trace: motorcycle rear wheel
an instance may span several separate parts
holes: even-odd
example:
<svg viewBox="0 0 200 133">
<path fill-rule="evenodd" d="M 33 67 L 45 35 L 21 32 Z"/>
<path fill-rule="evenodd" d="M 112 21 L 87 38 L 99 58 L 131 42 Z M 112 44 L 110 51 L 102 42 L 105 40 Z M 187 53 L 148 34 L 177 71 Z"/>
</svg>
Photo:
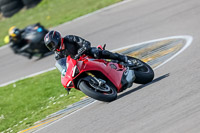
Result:
<svg viewBox="0 0 200 133">
<path fill-rule="evenodd" d="M 79 89 L 85 94 L 90 97 L 97 100 L 106 102 L 110 102 L 116 99 L 117 99 L 117 93 L 116 89 L 113 85 L 106 83 L 110 90 L 108 91 L 110 92 L 106 91 L 104 93 L 103 89 L 102 91 L 97 90 L 96 88 L 91 86 L 87 81 L 82 80 L 79 85 Z"/>
<path fill-rule="evenodd" d="M 143 64 L 142 65 L 141 67 L 133 68 L 136 78 L 134 81 L 134 83 L 142 84 L 146 84 L 152 81 L 154 77 L 154 72 L 152 68 L 146 63 L 136 58 L 128 56 L 129 60 L 134 59 L 135 61 L 135 59 L 139 61 L 139 62 Z"/>
</svg>

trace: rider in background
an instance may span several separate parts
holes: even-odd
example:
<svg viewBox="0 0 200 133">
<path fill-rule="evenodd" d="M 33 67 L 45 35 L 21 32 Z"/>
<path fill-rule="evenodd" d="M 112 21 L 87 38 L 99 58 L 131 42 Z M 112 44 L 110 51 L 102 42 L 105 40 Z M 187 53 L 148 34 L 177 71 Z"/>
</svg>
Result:
<svg viewBox="0 0 200 133">
<path fill-rule="evenodd" d="M 78 36 L 72 35 L 68 35 L 63 38 L 62 38 L 60 33 L 57 31 L 51 30 L 53 31 L 50 31 L 45 35 L 44 40 L 46 47 L 51 51 L 55 51 L 55 59 L 58 60 L 61 58 L 67 57 L 69 55 L 72 57 L 70 58 L 75 58 L 79 53 L 83 53 L 91 56 L 98 59 L 99 58 L 109 59 L 118 60 L 121 62 L 132 64 L 130 63 L 134 64 L 128 60 L 127 56 L 116 53 L 112 53 L 112 52 L 106 50 L 102 50 L 95 47 L 91 47 L 91 43 L 82 38 Z"/>
<path fill-rule="evenodd" d="M 9 43 L 10 43 L 12 48 L 15 53 L 16 53 L 20 52 L 17 50 L 22 47 L 27 43 L 22 37 L 23 36 L 21 36 L 24 31 L 24 29 L 22 30 L 20 30 L 14 26 L 12 26 L 9 30 Z"/>
<path fill-rule="evenodd" d="M 33 24 L 28 26 L 23 29 L 20 30 L 20 29 L 14 26 L 11 27 L 8 32 L 9 34 L 8 41 L 10 44 L 10 46 L 14 52 L 15 53 L 20 53 L 25 51 L 23 50 L 29 49 L 27 48 L 33 49 L 34 45 L 33 46 L 31 41 L 26 39 L 25 37 L 26 33 L 31 31 L 32 30 L 36 30 L 39 28 L 37 27 L 42 27 L 43 31 L 48 32 L 40 23 L 35 23 L 37 24 Z M 33 52 L 29 50 L 29 55 L 28 55 L 30 59 L 31 59 L 34 53 Z"/>
</svg>

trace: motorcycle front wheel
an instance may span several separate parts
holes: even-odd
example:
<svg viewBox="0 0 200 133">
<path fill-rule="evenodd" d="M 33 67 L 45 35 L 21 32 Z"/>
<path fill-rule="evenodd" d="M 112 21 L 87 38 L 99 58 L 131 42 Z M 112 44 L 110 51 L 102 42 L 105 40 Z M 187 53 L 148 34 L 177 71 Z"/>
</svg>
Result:
<svg viewBox="0 0 200 133">
<path fill-rule="evenodd" d="M 106 102 L 110 102 L 116 99 L 117 99 L 117 92 L 115 87 L 113 87 L 115 86 L 108 83 L 104 84 L 106 85 L 102 87 L 102 86 L 95 85 L 90 83 L 87 81 L 82 80 L 79 85 L 79 89 L 85 94 L 90 97 L 97 100 Z"/>
</svg>

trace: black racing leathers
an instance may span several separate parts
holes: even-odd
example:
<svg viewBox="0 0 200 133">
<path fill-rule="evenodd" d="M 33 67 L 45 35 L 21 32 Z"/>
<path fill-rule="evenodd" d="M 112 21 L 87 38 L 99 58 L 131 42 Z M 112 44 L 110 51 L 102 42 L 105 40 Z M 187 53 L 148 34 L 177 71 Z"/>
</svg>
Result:
<svg viewBox="0 0 200 133">
<path fill-rule="evenodd" d="M 78 50 L 84 47 L 88 48 L 87 49 L 86 51 L 88 51 L 89 50 L 91 45 L 90 42 L 87 41 L 80 37 L 73 35 L 68 35 L 63 38 L 64 51 L 62 48 L 62 44 L 60 48 L 60 49 L 55 52 L 55 56 L 56 60 L 61 59 L 59 58 L 67 57 L 69 54 L 73 59 L 77 53 L 78 55 Z"/>
<path fill-rule="evenodd" d="M 95 58 L 100 58 L 111 59 L 118 60 L 124 62 L 126 62 L 125 56 L 121 55 L 117 53 L 113 53 L 109 51 L 105 50 L 101 50 L 95 47 L 91 47 L 91 43 L 88 41 L 78 36 L 72 35 L 67 35 L 67 36 L 63 38 L 63 45 L 65 45 L 65 49 L 63 50 L 58 50 L 55 52 L 55 56 L 56 60 L 60 59 L 61 58 L 67 57 L 69 54 L 73 59 L 78 53 L 79 50 L 80 52 L 83 47 L 86 49 L 85 54 L 89 55 Z"/>
</svg>

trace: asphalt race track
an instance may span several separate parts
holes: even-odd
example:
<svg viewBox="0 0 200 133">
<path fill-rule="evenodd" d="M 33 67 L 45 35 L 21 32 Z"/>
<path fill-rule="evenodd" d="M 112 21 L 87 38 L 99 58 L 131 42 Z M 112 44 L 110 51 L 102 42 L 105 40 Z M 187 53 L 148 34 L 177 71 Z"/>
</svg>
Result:
<svg viewBox="0 0 200 133">
<path fill-rule="evenodd" d="M 119 98 L 115 101 L 110 103 L 97 102 L 69 116 L 59 120 L 37 131 L 39 133 L 64 133 L 68 132 L 77 133 L 103 133 L 130 133 L 134 132 L 141 133 L 199 133 L 200 129 L 200 82 L 200 38 L 200 1 L 196 0 L 150 0 L 129 0 L 119 5 L 81 19 L 53 28 L 59 30 L 64 34 L 73 34 L 81 36 L 89 40 L 95 45 L 107 43 L 107 49 L 114 49 L 150 40 L 172 36 L 189 35 L 193 37 L 192 44 L 184 51 L 169 62 L 155 70 L 155 80 L 151 83 L 144 86 L 136 85 L 128 89 L 123 93 L 119 94 Z M 0 50 L 0 58 L 1 62 L 0 67 L 0 84 L 40 71 L 53 67 L 55 62 L 53 55 L 38 61 L 34 59 L 30 60 L 20 56 L 14 55 L 10 49 L 6 48 Z"/>
<path fill-rule="evenodd" d="M 153 40 L 147 42 L 143 42 L 138 44 L 136 44 L 131 45 L 115 50 L 126 55 L 139 58 L 148 64 L 155 70 L 157 69 L 168 62 L 174 58 L 190 46 L 193 40 L 191 36 L 176 36 L 172 37 L 164 38 L 161 39 Z M 20 133 L 27 133 L 36 131 L 48 126 L 53 123 L 57 122 L 57 120 L 64 119 L 64 118 L 70 116 L 68 115 L 72 115 L 78 111 L 89 106 L 95 102 L 96 102 L 94 99 L 90 98 L 86 98 L 74 104 L 73 104 L 66 108 L 62 110 L 58 111 L 39 121 L 38 121 L 32 126 L 19 132 Z M 154 80 L 153 82 L 157 82 L 157 81 L 167 77 L 170 75 L 166 74 L 159 78 Z M 140 86 L 130 91 L 135 91 L 145 86 Z M 123 94 L 123 95 L 127 93 L 127 92 Z M 121 94 L 120 97 L 122 96 Z"/>
</svg>

